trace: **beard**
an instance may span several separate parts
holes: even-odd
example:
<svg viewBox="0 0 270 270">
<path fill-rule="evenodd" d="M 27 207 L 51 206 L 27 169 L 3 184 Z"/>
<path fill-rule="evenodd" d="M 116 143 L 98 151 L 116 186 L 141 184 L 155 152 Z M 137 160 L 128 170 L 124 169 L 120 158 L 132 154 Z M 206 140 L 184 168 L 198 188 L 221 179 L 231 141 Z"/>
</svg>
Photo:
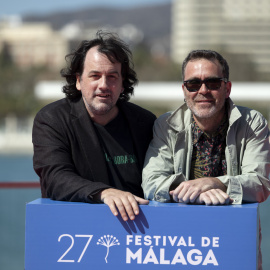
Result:
<svg viewBox="0 0 270 270">
<path fill-rule="evenodd" d="M 105 115 L 109 113 L 113 108 L 115 105 L 114 106 L 113 102 L 95 102 L 87 103 L 86 101 L 86 104 L 89 110 L 95 115 Z"/>
<path fill-rule="evenodd" d="M 206 104 L 201 104 L 196 103 L 196 99 L 193 101 L 187 98 L 186 99 L 186 103 L 188 107 L 196 118 L 201 119 L 208 119 L 212 118 L 219 113 L 223 109 L 225 104 L 225 99 L 223 102 Z"/>
</svg>

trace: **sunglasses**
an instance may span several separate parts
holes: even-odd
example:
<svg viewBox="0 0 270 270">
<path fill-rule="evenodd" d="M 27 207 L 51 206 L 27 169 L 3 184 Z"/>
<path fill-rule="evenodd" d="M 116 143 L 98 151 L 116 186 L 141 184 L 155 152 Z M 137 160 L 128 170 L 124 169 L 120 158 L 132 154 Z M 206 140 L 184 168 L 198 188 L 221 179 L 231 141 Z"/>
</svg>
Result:
<svg viewBox="0 0 270 270">
<path fill-rule="evenodd" d="M 204 80 L 197 79 L 193 79 L 184 81 L 184 85 L 187 89 L 188 91 L 193 92 L 199 91 L 200 87 L 201 89 L 202 84 L 205 84 L 208 89 L 211 90 L 218 90 L 221 86 L 223 80 L 226 83 L 229 81 L 225 78 L 209 78 Z"/>
</svg>

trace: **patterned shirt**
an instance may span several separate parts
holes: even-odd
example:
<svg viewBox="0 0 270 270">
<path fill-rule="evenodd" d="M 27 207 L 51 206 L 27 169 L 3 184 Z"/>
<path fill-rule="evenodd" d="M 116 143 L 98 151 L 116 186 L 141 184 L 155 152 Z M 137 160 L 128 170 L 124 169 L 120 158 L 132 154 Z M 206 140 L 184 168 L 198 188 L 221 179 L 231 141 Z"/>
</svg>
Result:
<svg viewBox="0 0 270 270">
<path fill-rule="evenodd" d="M 223 120 L 221 124 L 214 134 L 208 134 L 202 131 L 199 127 L 195 121 L 193 117 L 192 118 L 193 149 L 192 158 L 191 168 L 190 173 L 190 180 L 205 177 L 215 177 L 225 175 L 227 174 L 227 166 L 225 157 L 226 137 L 227 132 L 229 124 L 227 112 L 226 111 Z"/>
</svg>

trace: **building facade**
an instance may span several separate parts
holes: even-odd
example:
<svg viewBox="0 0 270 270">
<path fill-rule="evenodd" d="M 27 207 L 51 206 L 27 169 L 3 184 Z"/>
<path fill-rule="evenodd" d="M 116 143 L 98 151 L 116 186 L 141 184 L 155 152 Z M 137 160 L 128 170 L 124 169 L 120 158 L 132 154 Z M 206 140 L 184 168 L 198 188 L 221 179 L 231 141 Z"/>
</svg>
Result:
<svg viewBox="0 0 270 270">
<path fill-rule="evenodd" d="M 269 73 L 270 65 L 270 1 L 268 0 L 208 0 L 173 0 L 172 5 L 172 26 L 171 57 L 176 62 L 181 63 L 190 50 L 197 49 L 212 49 L 233 54 L 240 54 L 247 55 L 254 64 L 257 71 L 263 73 Z"/>
<path fill-rule="evenodd" d="M 2 21 L 0 24 L 0 53 L 4 48 L 8 52 L 11 58 L 16 65 L 22 68 L 26 68 L 34 66 L 45 66 L 59 70 L 64 64 L 65 59 L 64 58 L 68 51 L 68 41 L 62 36 L 51 28 L 49 24 L 45 23 L 24 23 L 8 21 Z"/>
</svg>

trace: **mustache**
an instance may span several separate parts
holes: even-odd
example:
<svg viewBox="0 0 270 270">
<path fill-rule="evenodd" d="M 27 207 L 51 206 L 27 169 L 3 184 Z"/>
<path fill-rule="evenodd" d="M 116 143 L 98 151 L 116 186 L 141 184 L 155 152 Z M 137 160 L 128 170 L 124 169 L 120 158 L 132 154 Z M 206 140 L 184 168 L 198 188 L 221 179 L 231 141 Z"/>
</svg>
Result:
<svg viewBox="0 0 270 270">
<path fill-rule="evenodd" d="M 98 90 L 94 92 L 96 93 L 93 94 L 98 95 L 102 95 L 107 94 L 111 95 L 112 93 L 112 91 L 108 89 L 103 91 Z"/>
<path fill-rule="evenodd" d="M 197 95 L 194 100 L 195 101 L 202 101 L 206 100 L 213 99 L 213 96 L 210 94 L 206 94 L 208 95 Z"/>
</svg>

